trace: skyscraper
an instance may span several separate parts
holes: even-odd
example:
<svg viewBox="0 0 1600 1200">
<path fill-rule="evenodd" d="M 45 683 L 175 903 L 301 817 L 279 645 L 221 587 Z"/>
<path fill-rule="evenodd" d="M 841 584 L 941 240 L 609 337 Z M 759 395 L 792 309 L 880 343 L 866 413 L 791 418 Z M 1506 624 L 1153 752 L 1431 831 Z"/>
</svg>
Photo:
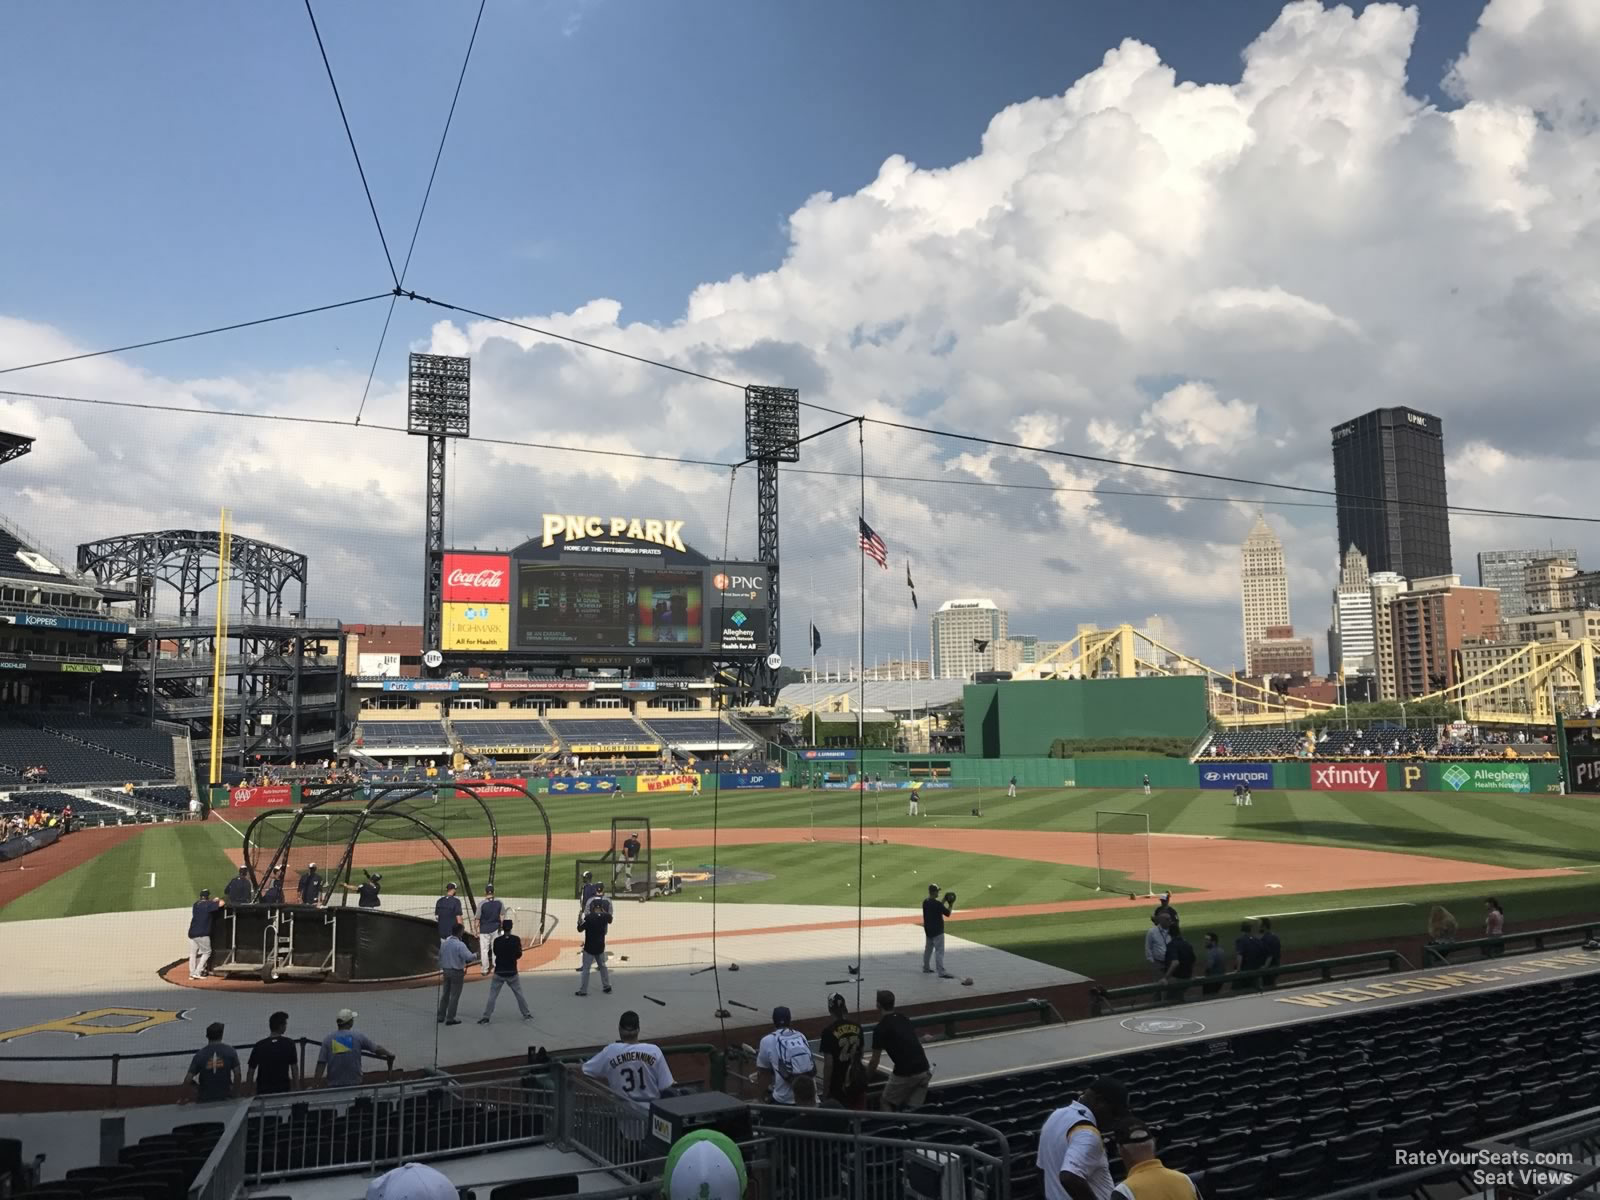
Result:
<svg viewBox="0 0 1600 1200">
<path fill-rule="evenodd" d="M 975 672 L 996 669 L 997 644 L 1007 638 L 1008 614 L 989 599 L 958 599 L 944 602 L 931 617 L 932 672 L 935 678 L 970 679 Z"/>
<path fill-rule="evenodd" d="M 1330 642 L 1330 672 L 1348 677 L 1376 671 L 1376 649 L 1373 596 L 1366 558 L 1354 545 L 1346 550 L 1342 564 L 1340 581 L 1333 594 L 1333 638 Z"/>
<path fill-rule="evenodd" d="M 1261 515 L 1243 543 L 1241 554 L 1241 587 L 1243 644 L 1246 675 L 1257 676 L 1254 644 L 1262 638 L 1268 628 L 1291 625 L 1285 561 L 1282 543 Z"/>
<path fill-rule="evenodd" d="M 1394 572 L 1382 572 L 1369 575 L 1369 584 L 1374 620 L 1375 661 L 1378 680 L 1378 699 L 1393 700 L 1398 698 L 1397 668 L 1393 627 L 1390 617 L 1390 609 L 1394 599 L 1408 590 L 1409 582 Z"/>
<path fill-rule="evenodd" d="M 1511 549 L 1482 551 L 1477 556 L 1479 586 L 1498 589 L 1500 593 L 1500 613 L 1503 619 L 1518 616 L 1529 612 L 1525 570 L 1529 565 L 1542 560 L 1556 559 L 1570 561 L 1575 568 L 1579 559 L 1575 548 L 1550 549 Z"/>
<path fill-rule="evenodd" d="M 1395 572 L 1409 579 L 1447 575 L 1452 572 L 1442 431 L 1440 418 L 1408 408 L 1380 408 L 1332 428 L 1332 440 L 1340 558 L 1352 544 L 1365 554 L 1372 572 Z"/>
</svg>

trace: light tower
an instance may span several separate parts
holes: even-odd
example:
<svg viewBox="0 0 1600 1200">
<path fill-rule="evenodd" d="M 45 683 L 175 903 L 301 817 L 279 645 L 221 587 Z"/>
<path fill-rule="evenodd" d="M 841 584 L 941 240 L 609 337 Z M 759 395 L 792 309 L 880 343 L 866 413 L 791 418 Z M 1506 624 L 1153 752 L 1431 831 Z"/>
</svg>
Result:
<svg viewBox="0 0 1600 1200">
<path fill-rule="evenodd" d="M 779 564 L 780 536 L 778 478 L 778 464 L 798 462 L 799 410 L 798 389 L 752 386 L 745 387 L 746 457 L 757 462 L 757 507 L 758 559 L 768 566 L 768 600 L 770 643 L 775 652 L 781 651 Z M 763 662 L 755 666 L 751 683 L 761 703 L 772 704 L 777 697 L 777 671 Z"/>
<path fill-rule="evenodd" d="M 467 437 L 470 432 L 470 358 L 412 353 L 409 362 L 408 397 L 408 434 L 427 437 L 426 496 L 422 650 L 430 671 L 436 671 L 441 642 L 442 566 L 444 543 L 446 440 Z"/>
</svg>

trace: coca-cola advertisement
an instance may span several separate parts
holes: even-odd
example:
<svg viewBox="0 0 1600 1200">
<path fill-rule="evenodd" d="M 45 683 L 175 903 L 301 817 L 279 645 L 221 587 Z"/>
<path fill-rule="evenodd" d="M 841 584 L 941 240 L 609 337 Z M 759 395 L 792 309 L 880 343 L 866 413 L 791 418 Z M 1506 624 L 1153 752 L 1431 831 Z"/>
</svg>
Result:
<svg viewBox="0 0 1600 1200">
<path fill-rule="evenodd" d="M 451 552 L 443 556 L 443 600 L 447 602 L 476 603 L 509 603 L 511 587 L 510 559 L 504 555 L 460 553 Z"/>
</svg>

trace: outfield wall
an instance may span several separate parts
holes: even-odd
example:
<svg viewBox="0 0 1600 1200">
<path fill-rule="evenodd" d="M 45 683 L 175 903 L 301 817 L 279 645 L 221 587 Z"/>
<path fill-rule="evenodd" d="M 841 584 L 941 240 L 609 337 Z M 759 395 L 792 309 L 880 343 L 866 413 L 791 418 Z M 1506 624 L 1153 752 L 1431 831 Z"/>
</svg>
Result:
<svg viewBox="0 0 1600 1200">
<path fill-rule="evenodd" d="M 1199 676 L 1160 678 L 1035 680 L 966 685 L 963 695 L 967 756 L 986 758 L 1044 757 L 1058 738 L 1072 741 L 1132 738 L 1199 738 L 1208 722 L 1206 680 Z"/>
</svg>

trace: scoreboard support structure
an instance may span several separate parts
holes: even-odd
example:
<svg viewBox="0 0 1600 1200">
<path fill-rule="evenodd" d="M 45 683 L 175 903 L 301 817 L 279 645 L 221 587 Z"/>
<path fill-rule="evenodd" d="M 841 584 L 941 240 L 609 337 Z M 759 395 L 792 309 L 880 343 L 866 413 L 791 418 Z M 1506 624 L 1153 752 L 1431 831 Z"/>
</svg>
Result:
<svg viewBox="0 0 1600 1200">
<path fill-rule="evenodd" d="M 1560 756 L 1562 780 L 1566 794 L 1600 794 L 1600 716 L 1566 717 L 1557 712 L 1557 740 Z"/>
</svg>

